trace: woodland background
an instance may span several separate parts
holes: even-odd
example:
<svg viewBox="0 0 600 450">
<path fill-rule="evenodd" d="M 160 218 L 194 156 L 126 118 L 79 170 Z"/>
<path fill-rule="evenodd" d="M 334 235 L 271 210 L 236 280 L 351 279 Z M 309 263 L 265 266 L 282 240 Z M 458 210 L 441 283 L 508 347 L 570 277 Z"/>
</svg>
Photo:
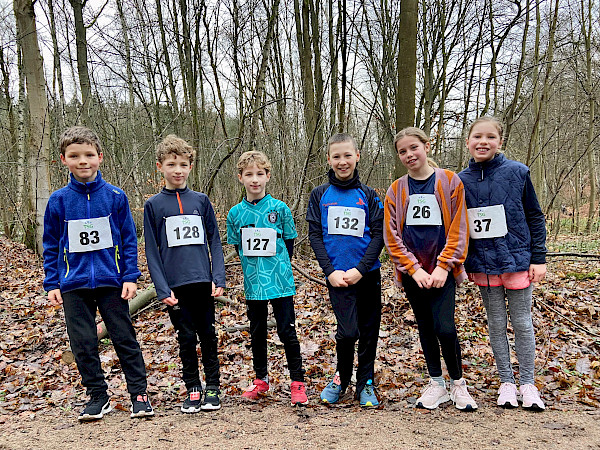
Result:
<svg viewBox="0 0 600 450">
<path fill-rule="evenodd" d="M 0 0 L 0 192 L 3 199 L 0 220 L 5 235 L 39 251 L 42 217 L 49 193 L 67 183 L 68 173 L 58 158 L 57 140 L 64 127 L 82 123 L 96 130 L 104 143 L 105 159 L 102 169 L 105 178 L 127 191 L 140 234 L 143 202 L 160 188 L 161 179 L 155 168 L 154 147 L 167 133 L 175 133 L 192 143 L 199 153 L 190 185 L 209 194 L 221 217 L 241 198 L 242 188 L 235 180 L 235 163 L 240 153 L 253 148 L 265 151 L 275 166 L 269 190 L 290 205 L 301 228 L 309 191 L 325 179 L 325 143 L 330 134 L 344 130 L 356 136 L 362 149 L 361 178 L 382 194 L 401 171 L 391 143 L 397 129 L 415 124 L 432 134 L 434 158 L 441 166 L 459 171 L 469 159 L 464 143 L 464 129 L 476 116 L 496 115 L 507 123 L 505 146 L 508 157 L 527 163 L 552 231 L 597 231 L 599 44 L 600 3 L 592 0 L 401 0 L 261 0 L 35 0 Z"/>
<path fill-rule="evenodd" d="M 159 190 L 162 182 L 155 168 L 154 147 L 167 133 L 176 133 L 193 144 L 199 155 L 189 184 L 209 194 L 221 221 L 243 193 L 234 175 L 238 154 L 251 148 L 265 151 L 274 163 L 269 192 L 290 204 L 300 231 L 295 262 L 312 279 L 323 276 L 307 246 L 303 218 L 310 189 L 325 180 L 325 142 L 330 134 L 343 130 L 356 135 L 362 151 L 361 178 L 382 194 L 400 171 L 391 142 L 397 129 L 414 123 L 432 134 L 434 159 L 443 167 L 459 170 L 467 163 L 463 129 L 480 114 L 496 115 L 507 123 L 505 150 L 508 156 L 528 164 L 549 225 L 549 275 L 535 290 L 533 314 L 537 341 L 536 381 L 550 410 L 597 410 L 600 405 L 600 325 L 598 252 L 598 120 L 600 3 L 590 0 L 408 0 L 394 1 L 234 0 L 87 0 L 0 0 L 0 330 L 0 422 L 24 433 L 35 428 L 43 411 L 76 415 L 85 397 L 75 366 L 61 361 L 68 345 L 61 308 L 47 308 L 39 250 L 42 215 L 49 193 L 67 183 L 68 172 L 58 159 L 57 138 L 65 127 L 80 123 L 97 130 L 104 144 L 103 175 L 128 193 L 140 234 L 144 201 Z M 383 255 L 383 316 L 375 377 L 383 409 L 411 407 L 426 380 L 426 369 L 419 347 L 416 323 L 402 293 L 392 286 L 390 264 Z M 323 286 L 296 271 L 298 330 L 312 405 L 334 369 L 334 318 Z M 148 369 L 151 399 L 158 410 L 177 409 L 184 394 L 173 329 L 160 303 L 154 302 L 133 317 Z M 233 260 L 227 268 L 229 302 L 219 306 L 217 324 L 226 405 L 237 402 L 241 391 L 253 377 L 240 268 Z M 463 348 L 465 375 L 480 406 L 492 408 L 498 383 L 489 346 L 484 313 L 476 287 L 463 284 L 457 295 L 457 323 Z M 267 402 L 287 403 L 289 394 L 282 346 L 275 334 L 269 340 L 273 392 Z M 101 358 L 117 408 L 125 410 L 126 386 L 112 345 L 101 340 Z M 140 250 L 141 290 L 151 282 Z"/>
</svg>

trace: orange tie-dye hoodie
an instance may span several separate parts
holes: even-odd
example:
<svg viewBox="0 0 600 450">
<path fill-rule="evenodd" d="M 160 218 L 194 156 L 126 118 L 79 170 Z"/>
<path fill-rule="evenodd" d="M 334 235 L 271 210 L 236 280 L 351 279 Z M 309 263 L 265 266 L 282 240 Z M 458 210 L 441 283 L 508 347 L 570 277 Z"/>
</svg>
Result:
<svg viewBox="0 0 600 450">
<path fill-rule="evenodd" d="M 434 168 L 435 176 L 435 196 L 439 204 L 446 236 L 446 244 L 442 251 L 437 258 L 437 266 L 452 271 L 458 285 L 467 278 L 463 265 L 467 255 L 469 235 L 466 204 L 463 184 L 457 174 L 449 170 Z M 387 192 L 384 205 L 384 241 L 389 255 L 395 266 L 395 283 L 401 287 L 401 273 L 412 275 L 422 266 L 414 254 L 407 249 L 402 239 L 402 233 L 409 201 L 408 174 L 393 182 Z"/>
</svg>

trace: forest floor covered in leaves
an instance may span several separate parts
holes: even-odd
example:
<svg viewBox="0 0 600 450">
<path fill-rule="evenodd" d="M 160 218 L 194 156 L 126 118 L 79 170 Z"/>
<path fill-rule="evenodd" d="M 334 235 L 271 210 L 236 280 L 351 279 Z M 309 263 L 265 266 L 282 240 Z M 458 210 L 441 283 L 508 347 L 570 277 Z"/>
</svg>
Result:
<svg viewBox="0 0 600 450">
<path fill-rule="evenodd" d="M 271 392 L 259 403 L 246 403 L 239 396 L 253 377 L 240 265 L 228 265 L 228 296 L 233 302 L 218 306 L 217 324 L 224 405 L 220 411 L 189 416 L 178 411 L 185 394 L 174 331 L 163 305 L 155 301 L 133 317 L 148 371 L 149 393 L 157 414 L 153 419 L 131 420 L 128 413 L 129 400 L 119 363 L 110 341 L 100 342 L 101 357 L 115 411 L 98 423 L 78 424 L 77 415 L 87 400 L 74 364 L 65 364 L 61 358 L 68 345 L 62 309 L 49 307 L 42 288 L 43 272 L 40 260 L 31 252 L 0 235 L 0 448 L 93 448 L 147 448 L 215 446 L 226 448 L 447 448 L 451 447 L 508 448 L 600 448 L 600 263 L 592 258 L 557 257 L 549 259 L 547 279 L 534 289 L 533 319 L 536 330 L 536 383 L 548 408 L 544 413 L 497 409 L 495 402 L 498 381 L 487 336 L 485 314 L 477 288 L 465 282 L 458 290 L 456 319 L 463 351 L 464 375 L 480 408 L 476 413 L 461 413 L 448 404 L 433 412 L 415 409 L 414 403 L 427 379 L 425 363 L 420 350 L 416 323 L 403 293 L 393 286 L 389 262 L 383 268 L 383 312 L 375 379 L 381 404 L 378 410 L 361 411 L 350 395 L 336 407 L 319 406 L 317 396 L 335 370 L 335 320 L 328 301 L 326 288 L 297 273 L 296 313 L 310 404 L 304 408 L 289 407 L 289 381 L 282 344 L 273 330 L 269 339 Z M 322 276 L 317 264 L 308 257 L 295 259 L 305 271 L 318 279 Z M 571 241 L 576 248 L 582 237 L 558 237 L 563 251 Z M 145 289 L 152 282 L 145 271 L 138 288 Z M 140 254 L 140 267 L 146 267 Z"/>
</svg>

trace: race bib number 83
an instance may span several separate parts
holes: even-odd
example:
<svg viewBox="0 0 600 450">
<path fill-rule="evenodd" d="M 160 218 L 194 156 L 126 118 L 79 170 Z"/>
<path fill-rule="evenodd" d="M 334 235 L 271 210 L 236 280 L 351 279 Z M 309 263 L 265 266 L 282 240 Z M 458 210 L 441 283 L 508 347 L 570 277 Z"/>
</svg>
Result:
<svg viewBox="0 0 600 450">
<path fill-rule="evenodd" d="M 68 227 L 69 253 L 88 252 L 113 247 L 112 233 L 111 231 L 109 217 L 102 217 L 100 218 L 73 220 L 67 222 Z"/>
</svg>

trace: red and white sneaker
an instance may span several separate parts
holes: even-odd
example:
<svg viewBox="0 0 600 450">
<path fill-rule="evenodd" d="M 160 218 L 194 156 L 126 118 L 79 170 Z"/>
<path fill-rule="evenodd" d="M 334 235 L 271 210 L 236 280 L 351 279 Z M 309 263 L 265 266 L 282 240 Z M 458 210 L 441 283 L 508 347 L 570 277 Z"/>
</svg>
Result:
<svg viewBox="0 0 600 450">
<path fill-rule="evenodd" d="M 256 400 L 260 395 L 266 393 L 269 389 L 269 384 L 264 381 L 260 379 L 255 379 L 252 385 L 249 386 L 242 395 L 242 397 L 252 400 Z"/>
<path fill-rule="evenodd" d="M 308 399 L 306 393 L 305 385 L 303 382 L 295 381 L 291 383 L 291 406 L 300 405 L 308 405 Z"/>
</svg>

